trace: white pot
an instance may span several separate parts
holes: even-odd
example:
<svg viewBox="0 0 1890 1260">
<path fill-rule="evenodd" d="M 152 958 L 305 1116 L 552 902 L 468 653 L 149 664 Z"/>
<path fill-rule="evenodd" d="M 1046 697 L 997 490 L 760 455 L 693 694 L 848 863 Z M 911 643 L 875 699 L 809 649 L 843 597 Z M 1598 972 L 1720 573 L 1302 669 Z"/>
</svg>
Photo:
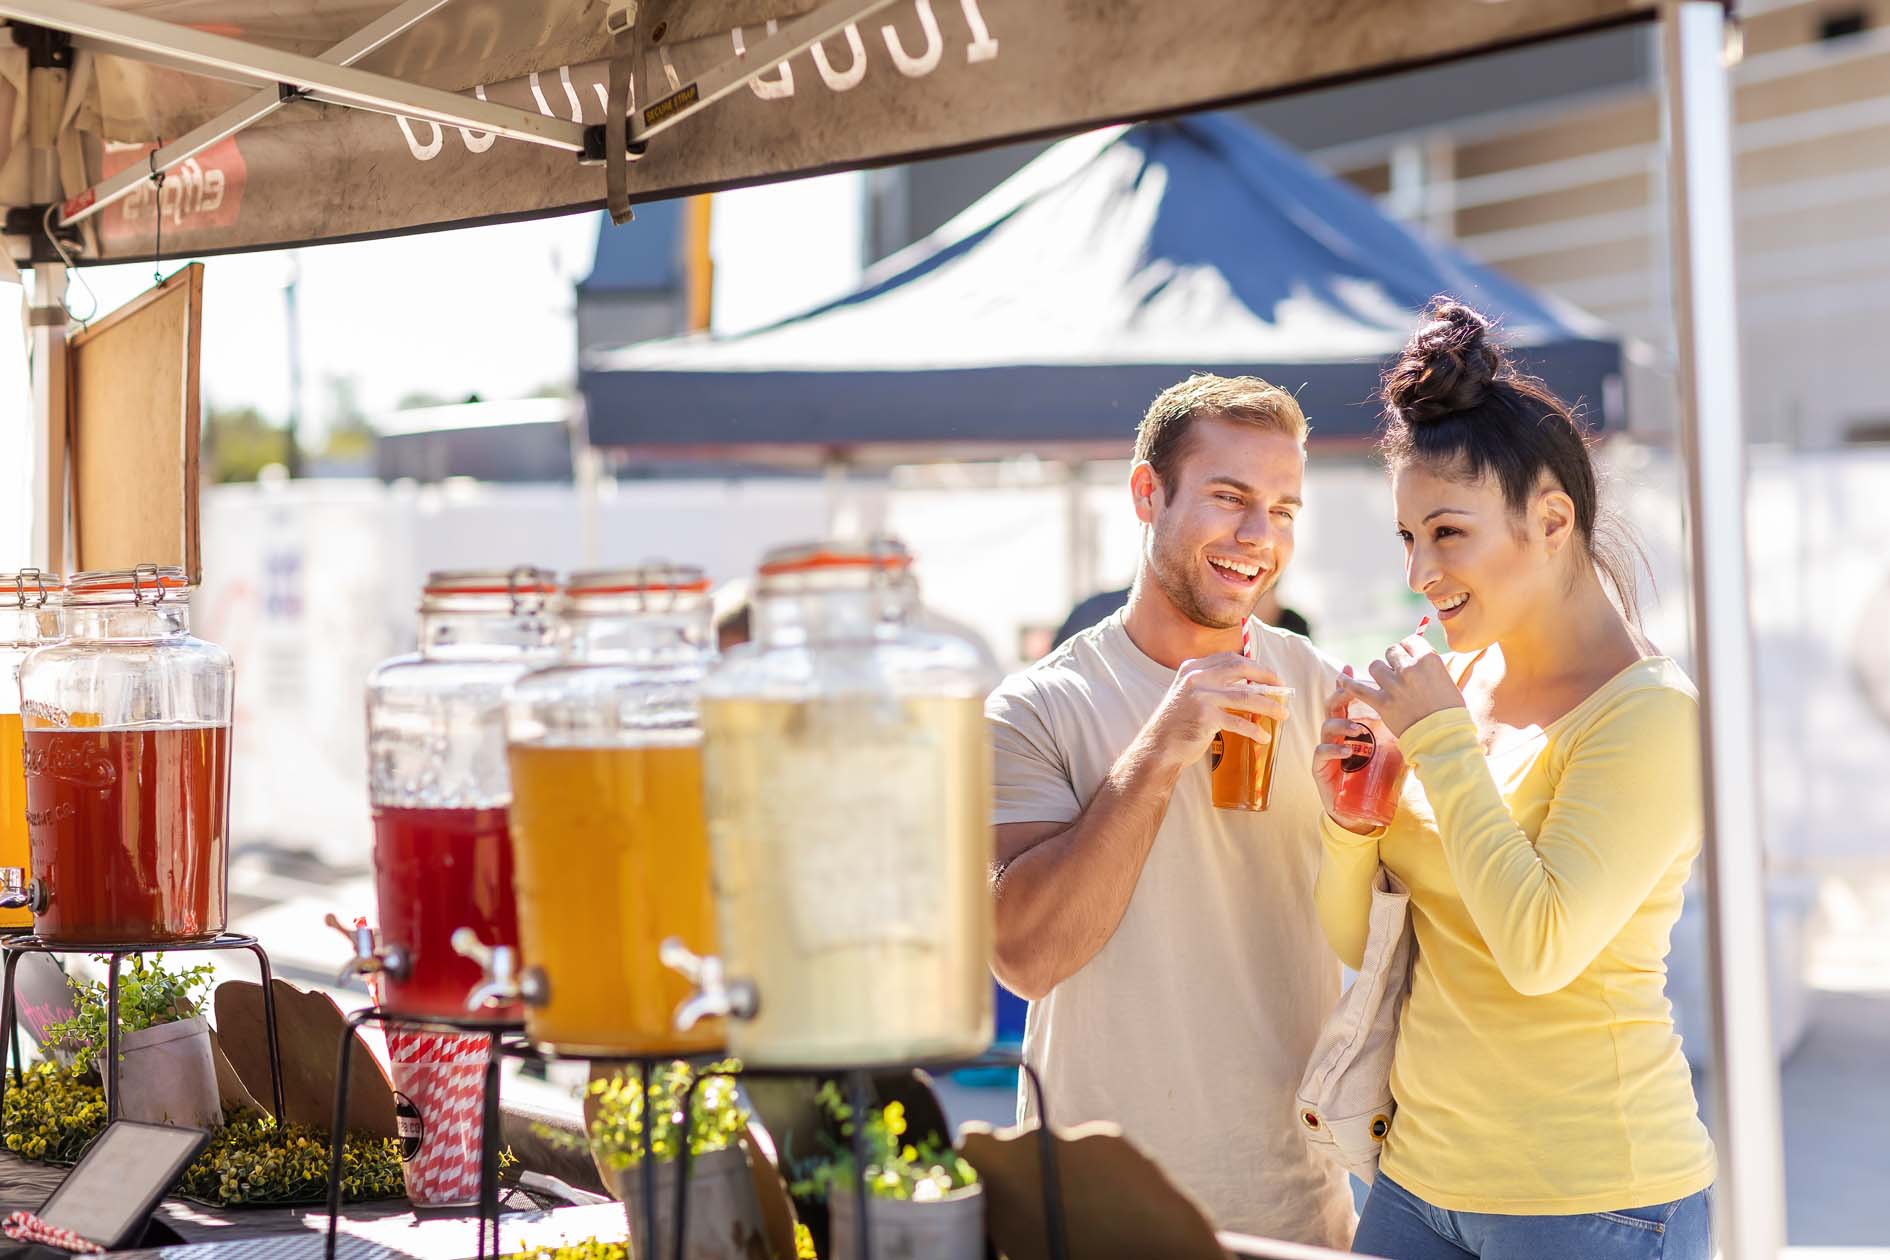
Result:
<svg viewBox="0 0 1890 1260">
<path fill-rule="evenodd" d="M 121 1039 L 119 1118 L 184 1127 L 211 1129 L 222 1125 L 222 1113 L 207 1021 L 199 1016 L 124 1034 Z M 108 1075 L 105 1064 L 101 1064 L 101 1075 Z"/>
<path fill-rule="evenodd" d="M 866 1202 L 873 1260 L 982 1260 L 985 1255 L 984 1199 L 981 1186 L 973 1185 L 953 1192 L 943 1199 L 926 1202 L 868 1197 Z M 836 1185 L 829 1195 L 830 1242 L 827 1251 L 828 1260 L 853 1260 L 858 1255 L 859 1201 L 850 1185 Z"/>
<path fill-rule="evenodd" d="M 740 1145 L 693 1158 L 688 1183 L 688 1234 L 685 1260 L 772 1260 L 746 1147 Z M 646 1260 L 639 1255 L 645 1235 L 642 1220 L 644 1185 L 641 1166 L 609 1171 L 608 1186 L 624 1205 L 629 1232 L 628 1249 L 631 1260 Z M 678 1165 L 674 1160 L 655 1166 L 655 1260 L 668 1260 L 674 1253 L 675 1226 L 674 1200 Z"/>
</svg>

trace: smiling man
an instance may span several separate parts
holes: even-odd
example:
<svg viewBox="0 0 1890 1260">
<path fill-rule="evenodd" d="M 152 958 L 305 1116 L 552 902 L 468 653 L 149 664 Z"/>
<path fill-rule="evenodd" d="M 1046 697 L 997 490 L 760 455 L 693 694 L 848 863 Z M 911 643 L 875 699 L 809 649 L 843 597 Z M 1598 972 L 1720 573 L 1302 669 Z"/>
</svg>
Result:
<svg viewBox="0 0 1890 1260">
<path fill-rule="evenodd" d="M 1202 1203 L 1219 1228 L 1344 1248 L 1353 1218 L 1344 1175 L 1314 1157 L 1298 1132 L 1294 1094 L 1321 1023 L 1339 994 L 1339 969 L 1321 934 L 1310 895 L 1318 867 L 1320 804 L 1309 763 L 1336 670 L 1304 638 L 1253 619 L 1254 605 L 1289 563 L 1302 493 L 1307 422 L 1291 395 L 1258 379 L 1195 376 L 1158 396 L 1139 427 L 1129 491 L 1145 538 L 1128 606 L 1003 683 L 986 702 L 996 750 L 995 974 L 1030 1003 L 1024 1054 L 1042 1076 L 1053 1122 L 1113 1121 Z M 1282 717 L 1270 809 L 1256 814 L 1213 807 L 1208 750 L 1220 730 L 1266 735 L 1243 711 Z M 1251 694 L 1253 683 L 1290 685 L 1297 693 L 1286 705 Z M 1253 637 L 1252 659 L 1241 655 L 1243 628 Z"/>
</svg>

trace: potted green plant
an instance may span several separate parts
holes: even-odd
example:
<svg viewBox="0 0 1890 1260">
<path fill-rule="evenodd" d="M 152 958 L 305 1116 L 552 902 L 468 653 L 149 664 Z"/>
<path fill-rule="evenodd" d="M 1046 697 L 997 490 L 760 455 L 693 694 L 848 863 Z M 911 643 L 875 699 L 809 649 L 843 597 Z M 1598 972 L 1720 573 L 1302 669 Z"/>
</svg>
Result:
<svg viewBox="0 0 1890 1260">
<path fill-rule="evenodd" d="M 673 1255 L 677 1157 L 685 1147 L 690 1153 L 687 1257 L 691 1260 L 754 1260 L 771 1256 L 745 1138 L 751 1114 L 741 1103 L 735 1080 L 709 1071 L 694 1096 L 694 1107 L 685 1121 L 682 1106 L 695 1076 L 690 1066 L 679 1061 L 657 1069 L 651 1074 L 650 1104 L 646 1109 L 641 1080 L 636 1074 L 622 1073 L 590 1084 L 588 1143 L 608 1186 L 624 1204 L 629 1231 L 629 1255 L 636 1260 L 644 1240 L 642 1164 L 646 1115 L 651 1117 L 649 1144 L 655 1163 L 655 1241 L 657 1258 Z"/>
<path fill-rule="evenodd" d="M 867 1115 L 864 1126 L 865 1172 L 865 1219 L 875 1260 L 982 1260 L 985 1254 L 984 1200 L 975 1169 L 935 1133 L 919 1141 L 909 1141 L 904 1106 L 896 1100 Z M 829 1214 L 828 1256 L 844 1260 L 857 1254 L 861 1207 L 851 1143 L 855 1124 L 854 1110 L 830 1080 L 819 1089 L 815 1100 L 837 1124 L 843 1143 L 812 1164 L 790 1189 L 795 1198 L 826 1202 Z"/>
<path fill-rule="evenodd" d="M 119 1084 L 118 1115 L 124 1119 L 207 1129 L 220 1126 L 223 1118 L 207 1020 L 201 1014 L 201 999 L 214 978 L 214 970 L 205 964 L 173 972 L 165 969 L 161 953 L 150 960 L 136 954 L 118 976 Z M 103 1060 L 108 1042 L 107 983 L 93 980 L 73 984 L 75 1017 L 47 1027 L 47 1041 L 75 1048 L 74 1070 L 108 1076 Z"/>
</svg>

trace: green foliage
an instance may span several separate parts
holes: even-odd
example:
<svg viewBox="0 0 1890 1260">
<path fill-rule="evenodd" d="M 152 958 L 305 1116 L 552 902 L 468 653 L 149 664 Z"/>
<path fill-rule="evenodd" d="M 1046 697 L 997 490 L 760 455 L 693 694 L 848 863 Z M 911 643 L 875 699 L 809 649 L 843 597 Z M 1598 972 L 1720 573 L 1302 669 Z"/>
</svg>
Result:
<svg viewBox="0 0 1890 1260">
<path fill-rule="evenodd" d="M 306 1125 L 279 1125 L 268 1115 L 244 1112 L 214 1132 L 210 1144 L 185 1173 L 178 1191 L 195 1198 L 227 1206 L 307 1203 L 325 1199 L 330 1156 L 328 1135 Z M 351 1133 L 344 1143 L 342 1162 L 343 1201 L 359 1201 L 393 1198 L 405 1193 L 398 1142 Z"/>
<path fill-rule="evenodd" d="M 204 456 L 211 479 L 218 483 L 255 481 L 262 468 L 272 464 L 286 464 L 288 460 L 288 435 L 283 428 L 270 424 L 254 406 L 212 411 L 205 419 Z"/>
<path fill-rule="evenodd" d="M 174 972 L 164 970 L 162 953 L 150 960 L 134 954 L 130 968 L 121 969 L 118 980 L 120 1035 L 195 1016 L 200 1012 L 200 999 L 214 979 L 214 969 L 206 964 Z M 47 1026 L 47 1040 L 76 1049 L 74 1067 L 80 1074 L 93 1070 L 107 1042 L 107 984 L 101 980 L 73 984 L 76 1014 L 72 1019 Z"/>
<path fill-rule="evenodd" d="M 319 1202 L 325 1199 L 329 1156 L 327 1135 L 305 1125 L 279 1125 L 269 1116 L 243 1112 L 215 1132 L 204 1152 L 186 1171 L 179 1188 L 181 1193 L 222 1206 Z M 42 1062 L 27 1071 L 22 1083 L 7 1089 L 4 1112 L 5 1146 L 24 1159 L 72 1163 L 105 1127 L 105 1101 L 100 1087 L 83 1079 L 77 1071 Z M 343 1148 L 342 1187 L 345 1202 L 398 1197 L 404 1190 L 397 1142 L 350 1133 Z"/>
<path fill-rule="evenodd" d="M 598 1099 L 598 1108 L 589 1130 L 589 1148 L 595 1157 L 614 1170 L 636 1167 L 642 1158 L 644 1105 L 641 1082 L 635 1073 L 620 1073 L 608 1079 L 592 1082 L 588 1092 Z M 745 1132 L 751 1115 L 739 1102 L 735 1079 L 716 1072 L 734 1070 L 739 1066 L 732 1060 L 712 1065 L 695 1095 L 693 1112 L 686 1127 L 686 1140 L 692 1158 L 734 1146 Z M 682 1106 L 695 1075 L 687 1063 L 677 1061 L 653 1071 L 650 1088 L 656 1111 L 649 1144 L 658 1163 L 676 1159 L 685 1135 Z M 569 1147 L 581 1145 L 583 1140 L 540 1127 L 537 1134 L 551 1142 Z"/>
<path fill-rule="evenodd" d="M 580 1242 L 559 1246 L 550 1246 L 503 1256 L 500 1260 L 631 1260 L 625 1243 L 607 1242 L 592 1238 Z M 795 1260 L 818 1260 L 811 1234 L 806 1226 L 796 1223 L 794 1227 L 795 1243 Z"/>
<path fill-rule="evenodd" d="M 594 1237 L 580 1242 L 558 1246 L 548 1246 L 503 1256 L 499 1260 L 630 1260 L 627 1246 L 623 1243 L 602 1241 Z"/>
<path fill-rule="evenodd" d="M 866 1118 L 863 1141 L 867 1157 L 865 1182 L 869 1193 L 877 1198 L 924 1202 L 940 1200 L 953 1191 L 977 1184 L 976 1170 L 935 1133 L 916 1143 L 906 1141 L 907 1125 L 903 1105 L 895 1100 Z M 854 1161 L 851 1146 L 854 1129 L 854 1111 L 834 1081 L 825 1081 L 816 1094 L 816 1101 L 838 1125 L 843 1144 L 832 1144 L 827 1158 L 813 1160 L 789 1189 L 796 1198 L 824 1202 L 837 1186 L 844 1194 L 854 1183 Z"/>
<path fill-rule="evenodd" d="M 27 1069 L 21 1082 L 8 1085 L 0 1125 L 4 1131 L 6 1148 L 23 1159 L 70 1163 L 76 1161 L 93 1138 L 106 1126 L 106 1108 L 102 1089 L 95 1083 L 85 1083 L 80 1073 L 43 1062 Z"/>
<path fill-rule="evenodd" d="M 372 458 L 375 448 L 375 431 L 365 419 L 357 419 L 344 423 L 332 425 L 326 432 L 324 443 L 319 453 L 319 459 L 336 462 L 366 461 Z"/>
</svg>

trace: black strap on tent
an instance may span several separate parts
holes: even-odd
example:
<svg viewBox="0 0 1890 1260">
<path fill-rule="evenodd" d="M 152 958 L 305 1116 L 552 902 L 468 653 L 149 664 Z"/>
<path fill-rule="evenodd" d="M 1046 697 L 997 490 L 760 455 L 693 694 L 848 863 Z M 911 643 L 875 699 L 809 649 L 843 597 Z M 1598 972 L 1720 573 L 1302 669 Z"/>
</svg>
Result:
<svg viewBox="0 0 1890 1260">
<path fill-rule="evenodd" d="M 632 55 L 638 44 L 638 23 L 633 16 L 638 5 L 626 13 L 614 9 L 611 15 L 614 44 L 608 68 L 608 98 L 605 123 L 605 160 L 607 207 L 614 224 L 625 223 L 634 217 L 629 201 L 627 185 L 627 114 L 633 103 Z"/>
</svg>

